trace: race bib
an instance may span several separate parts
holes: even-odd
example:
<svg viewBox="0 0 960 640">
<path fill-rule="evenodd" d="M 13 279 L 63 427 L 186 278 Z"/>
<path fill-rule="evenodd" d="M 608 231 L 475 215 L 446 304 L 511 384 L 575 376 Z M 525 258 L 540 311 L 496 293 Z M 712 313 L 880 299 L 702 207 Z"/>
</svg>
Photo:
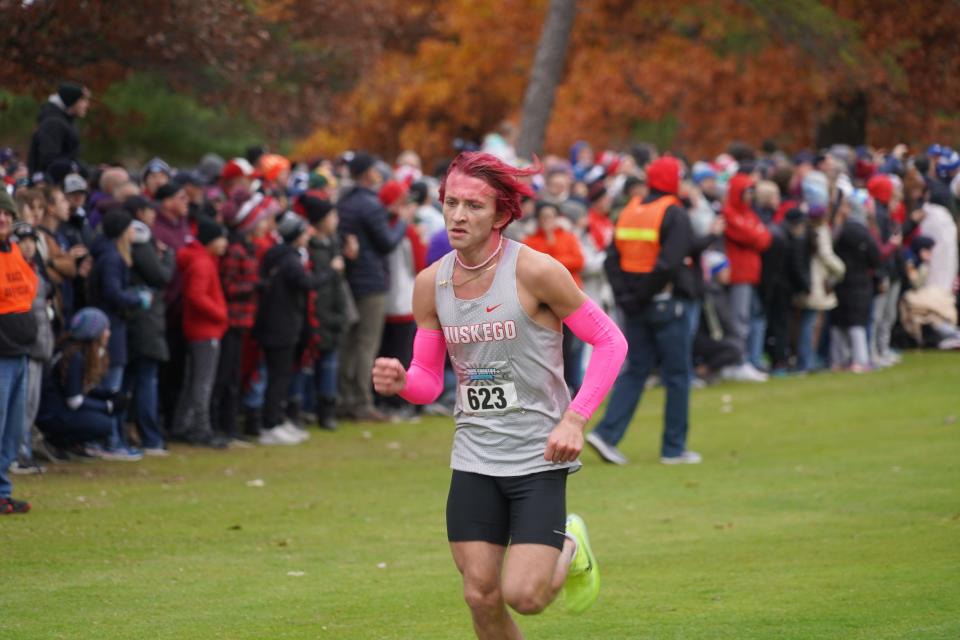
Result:
<svg viewBox="0 0 960 640">
<path fill-rule="evenodd" d="M 466 413 L 475 415 L 502 414 L 520 408 L 515 384 L 513 381 L 512 370 L 508 361 L 501 361 L 477 365 L 464 363 L 457 367 L 460 409 Z"/>
</svg>

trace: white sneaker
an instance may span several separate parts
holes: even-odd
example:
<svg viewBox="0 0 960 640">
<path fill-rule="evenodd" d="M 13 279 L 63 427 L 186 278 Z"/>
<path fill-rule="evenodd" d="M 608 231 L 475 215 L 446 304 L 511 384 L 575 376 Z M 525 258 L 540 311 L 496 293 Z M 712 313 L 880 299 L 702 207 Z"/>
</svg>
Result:
<svg viewBox="0 0 960 640">
<path fill-rule="evenodd" d="M 670 457 L 661 457 L 661 463 L 667 465 L 692 464 L 698 464 L 702 462 L 702 457 L 699 453 L 689 450 L 685 450 L 681 455 Z"/>
<path fill-rule="evenodd" d="M 586 437 L 587 443 L 591 445 L 600 456 L 607 462 L 618 465 L 624 465 L 628 463 L 627 457 L 614 446 L 606 442 L 597 434 L 592 430 Z"/>
<path fill-rule="evenodd" d="M 879 355 L 873 360 L 873 364 L 875 368 L 890 368 L 896 364 L 892 358 L 888 355 Z"/>
<path fill-rule="evenodd" d="M 767 382 L 770 375 L 757 368 L 751 363 L 748 362 L 743 364 L 745 381 L 756 382 Z"/>
<path fill-rule="evenodd" d="M 938 344 L 938 350 L 949 350 L 960 349 L 960 338 L 952 336 L 941 340 Z"/>
<path fill-rule="evenodd" d="M 742 365 L 730 365 L 720 369 L 718 375 L 721 380 L 730 381 L 740 381 L 741 371 Z"/>
<path fill-rule="evenodd" d="M 421 418 L 413 407 L 403 407 L 387 413 L 391 423 L 398 424 L 418 424 L 421 422 Z"/>
<path fill-rule="evenodd" d="M 104 449 L 100 459 L 111 461 L 133 462 L 141 460 L 144 456 L 143 453 L 138 450 L 128 447 L 120 447 L 113 449 Z"/>
<path fill-rule="evenodd" d="M 744 382 L 766 382 L 769 376 L 752 365 L 748 361 L 740 365 L 724 367 L 720 373 L 720 377 L 725 380 Z"/>
<path fill-rule="evenodd" d="M 298 443 L 303 442 L 310 439 L 310 434 L 304 429 L 299 428 L 295 424 L 288 420 L 286 420 L 278 426 L 284 429 L 292 438 L 296 439 Z"/>
<path fill-rule="evenodd" d="M 166 448 L 160 447 L 155 448 L 149 447 L 143 449 L 143 453 L 147 456 L 156 457 L 167 457 L 171 454 Z"/>
<path fill-rule="evenodd" d="M 265 430 L 259 435 L 258 442 L 262 445 L 298 445 L 300 441 L 287 432 L 280 424 L 270 429 Z"/>
<path fill-rule="evenodd" d="M 15 460 L 10 466 L 8 470 L 10 473 L 18 475 L 30 475 L 43 474 L 46 469 L 41 465 L 33 461 L 24 463 Z"/>
</svg>

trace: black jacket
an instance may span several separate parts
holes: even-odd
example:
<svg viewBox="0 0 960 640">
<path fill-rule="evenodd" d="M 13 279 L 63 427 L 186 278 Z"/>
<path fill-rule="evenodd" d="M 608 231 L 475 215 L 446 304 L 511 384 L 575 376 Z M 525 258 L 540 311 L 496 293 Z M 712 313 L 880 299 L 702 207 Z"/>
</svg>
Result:
<svg viewBox="0 0 960 640">
<path fill-rule="evenodd" d="M 169 361 L 169 350 L 166 338 L 166 328 L 164 291 L 173 276 L 175 268 L 175 253 L 168 248 L 162 255 L 152 239 L 146 242 L 134 244 L 132 248 L 133 265 L 131 271 L 131 282 L 134 286 L 150 288 L 153 292 L 153 299 L 150 309 L 136 309 L 131 315 L 128 325 L 128 357 L 130 361 L 147 358 L 161 362 Z"/>
<path fill-rule="evenodd" d="M 31 175 L 38 172 L 45 172 L 53 161 L 60 159 L 76 160 L 79 152 L 79 137 L 73 122 L 73 118 L 57 105 L 51 102 L 47 102 L 41 107 L 38 117 L 38 126 L 31 139 L 28 158 L 28 167 Z"/>
<path fill-rule="evenodd" d="M 320 277 L 304 269 L 298 250 L 286 243 L 280 243 L 266 252 L 260 267 L 260 287 L 257 312 L 253 330 L 253 335 L 261 346 L 269 348 L 295 347 L 301 340 L 306 315 L 308 290 L 317 288 L 321 283 Z"/>
<path fill-rule="evenodd" d="M 869 321 L 874 292 L 873 283 L 873 273 L 880 265 L 880 249 L 865 224 L 848 219 L 843 225 L 834 245 L 835 253 L 843 262 L 846 268 L 844 279 L 834 288 L 838 299 L 838 306 L 830 314 L 832 324 L 839 327 L 867 326 Z"/>
<path fill-rule="evenodd" d="M 113 241 L 101 235 L 90 249 L 95 261 L 88 282 L 88 303 L 102 310 L 110 320 L 110 334 L 108 349 L 111 366 L 118 366 L 127 364 L 127 335 L 128 321 L 135 309 L 140 307 L 140 296 L 130 281 L 130 269 L 124 261 Z"/>
<path fill-rule="evenodd" d="M 810 258 L 805 238 L 799 238 L 793 235 L 782 225 L 773 225 L 769 227 L 771 235 L 771 245 L 762 256 L 762 267 L 759 294 L 764 306 L 789 304 L 794 293 L 808 293 L 810 288 L 809 266 Z"/>
<path fill-rule="evenodd" d="M 315 307 L 315 313 L 318 324 L 316 330 L 320 349 L 325 351 L 338 348 L 347 327 L 347 305 L 345 283 L 342 276 L 330 267 L 331 260 L 340 254 L 339 240 L 335 237 L 330 239 L 313 238 L 310 243 L 309 250 L 314 269 L 314 274 L 321 282 L 317 292 Z"/>
<path fill-rule="evenodd" d="M 354 295 L 358 297 L 379 293 L 385 293 L 388 289 L 388 269 L 386 257 L 404 238 L 407 225 L 403 221 L 391 228 L 388 223 L 388 215 L 373 190 L 358 186 L 347 192 L 337 203 L 337 209 L 340 220 L 339 225 L 339 232 L 341 236 L 352 234 L 358 238 L 359 252 L 355 260 L 347 261 L 346 276 Z"/>
<path fill-rule="evenodd" d="M 698 299 L 699 287 L 692 260 L 689 259 L 694 249 L 694 236 L 688 214 L 682 207 L 674 205 L 667 208 L 660 227 L 660 251 L 653 271 L 647 274 L 626 273 L 621 270 L 619 253 L 614 242 L 607 250 L 605 268 L 617 303 L 627 314 L 641 313 L 654 296 L 663 291 L 668 284 L 673 284 L 673 297 L 691 300 Z M 653 190 L 643 203 L 652 202 L 666 195 Z"/>
</svg>

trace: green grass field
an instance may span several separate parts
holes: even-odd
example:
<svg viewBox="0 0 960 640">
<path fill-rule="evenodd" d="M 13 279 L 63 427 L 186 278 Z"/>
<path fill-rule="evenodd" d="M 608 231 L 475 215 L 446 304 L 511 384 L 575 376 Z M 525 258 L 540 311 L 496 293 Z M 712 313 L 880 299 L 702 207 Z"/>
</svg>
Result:
<svg viewBox="0 0 960 640">
<path fill-rule="evenodd" d="M 693 392 L 690 446 L 704 454 L 705 463 L 695 467 L 662 467 L 657 460 L 663 392 L 649 391 L 622 447 L 632 464 L 613 468 L 586 451 L 583 470 L 569 482 L 568 508 L 585 515 L 602 570 L 603 588 L 597 605 L 582 617 L 569 617 L 558 604 L 541 615 L 519 621 L 528 638 L 737 638 L 811 639 L 960 638 L 960 355 L 919 352 L 894 369 L 867 375 L 827 374 L 755 385 L 723 385 Z M 318 433 L 303 447 L 213 452 L 175 448 L 172 457 L 132 463 L 95 463 L 52 466 L 43 477 L 16 478 L 16 495 L 34 503 L 30 515 L 0 518 L 4 594 L 0 639 L 89 639 L 472 638 L 472 629 L 445 539 L 444 512 L 452 422 L 431 418 L 418 425 L 344 425 L 336 434 Z"/>
</svg>

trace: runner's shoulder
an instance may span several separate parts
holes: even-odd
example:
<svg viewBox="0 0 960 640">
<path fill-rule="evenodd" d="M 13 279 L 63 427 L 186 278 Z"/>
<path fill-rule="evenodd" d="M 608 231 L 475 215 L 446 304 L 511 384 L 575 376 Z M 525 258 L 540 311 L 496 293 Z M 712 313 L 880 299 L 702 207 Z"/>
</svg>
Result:
<svg viewBox="0 0 960 640">
<path fill-rule="evenodd" d="M 520 249 L 517 260 L 517 277 L 524 286 L 528 286 L 535 290 L 544 285 L 554 282 L 557 277 L 562 279 L 568 276 L 568 271 L 561 263 L 548 254 L 537 251 L 524 245 Z"/>
<path fill-rule="evenodd" d="M 417 288 L 426 287 L 432 288 L 435 284 L 437 274 L 440 268 L 441 260 L 437 260 L 425 268 L 416 275 L 415 281 L 415 285 Z"/>
</svg>

